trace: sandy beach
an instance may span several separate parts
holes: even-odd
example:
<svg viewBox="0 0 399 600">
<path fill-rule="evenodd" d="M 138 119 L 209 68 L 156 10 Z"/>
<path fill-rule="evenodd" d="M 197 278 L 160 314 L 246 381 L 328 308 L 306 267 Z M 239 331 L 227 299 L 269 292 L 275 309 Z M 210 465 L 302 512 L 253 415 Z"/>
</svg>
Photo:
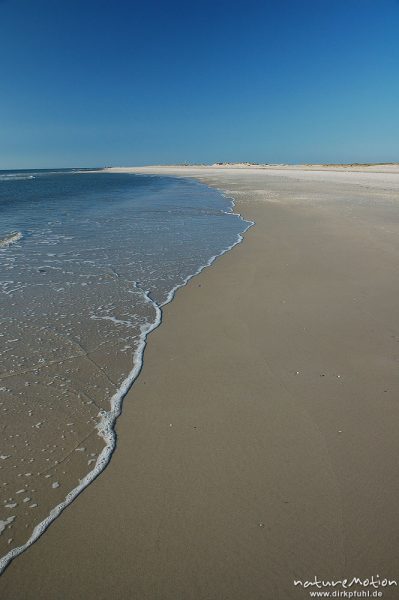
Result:
<svg viewBox="0 0 399 600">
<path fill-rule="evenodd" d="M 234 198 L 237 212 L 255 223 L 241 243 L 188 283 L 165 308 L 162 325 L 150 335 L 140 376 L 124 400 L 123 413 L 117 424 L 118 445 L 110 464 L 30 549 L 14 561 L 0 578 L 0 597 L 9 600 L 65 599 L 72 600 L 291 600 L 309 597 L 309 591 L 293 585 L 295 580 L 385 577 L 399 581 L 397 544 L 399 479 L 398 392 L 399 323 L 397 305 L 399 294 L 399 166 L 317 167 L 148 167 L 113 170 L 197 178 Z M 399 590 L 394 586 L 384 589 L 384 599 L 398 598 Z"/>
</svg>

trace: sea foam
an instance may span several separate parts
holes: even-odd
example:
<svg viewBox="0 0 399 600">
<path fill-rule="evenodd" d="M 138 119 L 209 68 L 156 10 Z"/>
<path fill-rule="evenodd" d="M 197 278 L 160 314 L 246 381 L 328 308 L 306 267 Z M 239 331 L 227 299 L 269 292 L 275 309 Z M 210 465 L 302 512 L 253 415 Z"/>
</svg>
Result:
<svg viewBox="0 0 399 600">
<path fill-rule="evenodd" d="M 5 248 L 17 242 L 22 239 L 23 235 L 21 232 L 13 232 L 9 234 L 0 239 L 0 248 Z"/>
</svg>

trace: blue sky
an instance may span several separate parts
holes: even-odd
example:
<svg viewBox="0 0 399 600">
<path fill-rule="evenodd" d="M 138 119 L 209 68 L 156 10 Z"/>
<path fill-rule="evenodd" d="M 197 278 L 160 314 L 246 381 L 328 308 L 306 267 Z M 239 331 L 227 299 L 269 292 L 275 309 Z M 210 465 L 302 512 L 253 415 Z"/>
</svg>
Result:
<svg viewBox="0 0 399 600">
<path fill-rule="evenodd" d="M 86 0 L 0 0 L 0 168 L 151 164 L 156 163 L 229 161 L 284 162 L 368 162 L 399 161 L 399 0 L 338 0 L 188 1 L 153 2 Z"/>
</svg>

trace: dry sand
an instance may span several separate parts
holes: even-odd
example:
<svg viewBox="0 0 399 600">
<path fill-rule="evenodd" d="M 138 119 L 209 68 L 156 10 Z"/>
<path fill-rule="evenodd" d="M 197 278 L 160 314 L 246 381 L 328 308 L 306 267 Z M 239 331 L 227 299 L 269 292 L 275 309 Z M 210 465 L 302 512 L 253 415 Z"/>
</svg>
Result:
<svg viewBox="0 0 399 600">
<path fill-rule="evenodd" d="M 399 580 L 398 527 L 399 470 L 398 399 L 399 322 L 397 305 L 399 294 L 399 174 L 305 169 L 197 168 L 146 168 L 137 171 L 197 177 L 227 191 L 236 199 L 237 210 L 256 223 L 243 242 L 184 287 L 165 310 L 163 325 L 150 336 L 142 374 L 125 400 L 123 415 L 118 424 L 118 447 L 108 469 L 63 514 L 33 547 L 15 560 L 0 579 L 0 597 L 9 600 L 65 599 L 78 600 L 287 600 L 309 597 L 308 592 L 294 588 L 293 579 L 387 576 Z M 399 588 L 384 592 L 384 599 L 399 598 Z"/>
</svg>

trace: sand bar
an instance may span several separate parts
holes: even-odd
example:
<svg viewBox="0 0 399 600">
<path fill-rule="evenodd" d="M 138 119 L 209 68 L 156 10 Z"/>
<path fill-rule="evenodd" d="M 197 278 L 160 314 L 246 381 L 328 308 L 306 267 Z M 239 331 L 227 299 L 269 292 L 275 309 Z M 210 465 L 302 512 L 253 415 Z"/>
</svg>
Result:
<svg viewBox="0 0 399 600">
<path fill-rule="evenodd" d="M 310 597 L 293 586 L 293 579 L 387 576 L 399 580 L 397 541 L 399 482 L 398 391 L 399 324 L 397 306 L 399 294 L 399 172 L 392 168 L 388 173 L 342 169 L 291 169 L 148 167 L 131 171 L 195 177 L 234 196 L 238 212 L 257 223 L 245 235 L 245 240 L 179 291 L 174 301 L 165 308 L 163 325 L 150 336 L 142 374 L 126 399 L 118 427 L 119 445 L 108 469 L 64 513 L 30 550 L 13 562 L 0 579 L 1 598 L 24 600 L 50 599 L 217 600 L 286 600 Z M 397 598 L 398 589 L 384 592 L 384 598 Z"/>
</svg>

